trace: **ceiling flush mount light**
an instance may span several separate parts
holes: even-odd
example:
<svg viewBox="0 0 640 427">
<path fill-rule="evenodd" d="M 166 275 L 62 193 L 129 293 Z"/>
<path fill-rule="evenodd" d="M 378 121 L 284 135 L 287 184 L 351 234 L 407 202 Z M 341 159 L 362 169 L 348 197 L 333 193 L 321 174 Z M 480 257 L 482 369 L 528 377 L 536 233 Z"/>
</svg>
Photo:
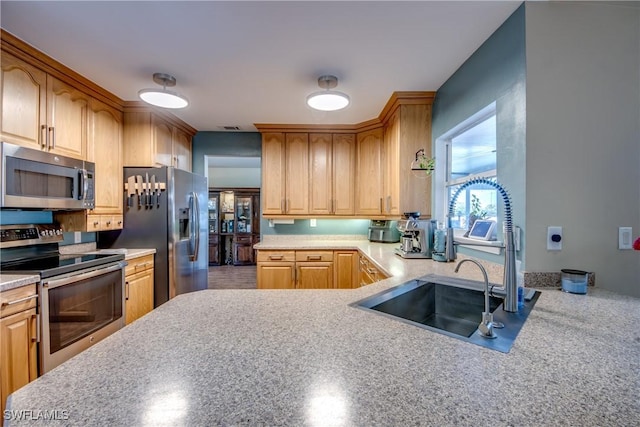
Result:
<svg viewBox="0 0 640 427">
<path fill-rule="evenodd" d="M 330 90 L 337 86 L 338 78 L 329 74 L 318 78 L 318 85 L 325 90 L 312 93 L 307 98 L 307 104 L 312 108 L 323 111 L 334 111 L 342 109 L 348 106 L 350 102 L 350 97 L 341 92 Z"/>
<path fill-rule="evenodd" d="M 165 89 L 168 87 L 172 87 L 176 85 L 176 79 L 172 75 L 161 73 L 154 73 L 153 78 L 154 82 L 164 87 L 161 89 L 143 89 L 138 92 L 139 97 L 144 101 L 152 105 L 164 108 L 177 109 L 186 107 L 189 103 L 187 98 L 173 91 Z"/>
</svg>

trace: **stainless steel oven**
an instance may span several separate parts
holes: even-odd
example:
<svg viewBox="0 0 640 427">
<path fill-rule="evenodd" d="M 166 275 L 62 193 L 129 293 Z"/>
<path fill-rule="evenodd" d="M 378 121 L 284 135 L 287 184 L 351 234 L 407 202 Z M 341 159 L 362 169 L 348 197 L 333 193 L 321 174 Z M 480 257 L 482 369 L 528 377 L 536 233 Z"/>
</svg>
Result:
<svg viewBox="0 0 640 427">
<path fill-rule="evenodd" d="M 40 363 L 41 373 L 47 372 L 77 354 L 110 335 L 124 326 L 124 295 L 123 290 L 125 262 L 120 261 L 102 267 L 74 272 L 40 280 L 39 287 L 41 323 L 42 327 L 41 342 L 41 358 Z"/>
<path fill-rule="evenodd" d="M 95 164 L 93 163 L 27 148 L 4 142 L 0 144 L 2 167 L 0 177 L 0 208 L 66 209 L 93 209 L 95 204 L 94 195 L 94 182 Z"/>
<path fill-rule="evenodd" d="M 124 326 L 124 268 L 126 264 L 123 254 L 60 254 L 56 242 L 62 241 L 62 230 L 55 225 L 30 225 L 0 225 L 1 268 L 3 273 L 27 273 L 41 276 L 38 285 L 39 305 L 37 314 L 40 321 L 40 340 L 39 344 L 40 374 L 46 373 L 63 362 L 103 339 Z"/>
</svg>

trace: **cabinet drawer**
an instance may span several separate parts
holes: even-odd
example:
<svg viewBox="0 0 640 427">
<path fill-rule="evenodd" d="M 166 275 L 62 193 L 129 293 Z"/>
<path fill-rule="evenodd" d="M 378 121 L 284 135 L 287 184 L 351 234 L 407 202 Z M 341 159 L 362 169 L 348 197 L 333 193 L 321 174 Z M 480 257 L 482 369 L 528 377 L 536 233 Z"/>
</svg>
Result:
<svg viewBox="0 0 640 427">
<path fill-rule="evenodd" d="M 304 262 L 308 261 L 312 262 L 325 261 L 333 261 L 333 251 L 296 251 L 295 254 L 297 262 Z"/>
<path fill-rule="evenodd" d="M 234 241 L 235 243 L 252 244 L 252 236 L 250 235 L 235 235 L 234 237 Z"/>
<path fill-rule="evenodd" d="M 36 306 L 37 297 L 35 284 L 25 286 L 13 289 L 0 293 L 0 317 L 5 317 Z"/>
<path fill-rule="evenodd" d="M 280 261 L 286 261 L 291 262 L 295 261 L 295 251 L 258 251 L 257 262 Z"/>
<path fill-rule="evenodd" d="M 140 272 L 150 269 L 154 268 L 154 256 L 155 255 L 152 254 L 128 260 L 128 264 L 125 269 L 125 274 L 126 276 Z"/>
</svg>

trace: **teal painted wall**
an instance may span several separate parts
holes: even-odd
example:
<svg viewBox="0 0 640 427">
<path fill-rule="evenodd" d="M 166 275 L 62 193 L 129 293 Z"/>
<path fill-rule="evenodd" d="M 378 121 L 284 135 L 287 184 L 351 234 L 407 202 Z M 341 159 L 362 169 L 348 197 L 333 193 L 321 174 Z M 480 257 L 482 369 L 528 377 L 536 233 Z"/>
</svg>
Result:
<svg viewBox="0 0 640 427">
<path fill-rule="evenodd" d="M 522 227 L 525 222 L 525 195 L 526 113 L 526 76 L 525 9 L 523 4 L 490 37 L 438 90 L 434 103 L 432 117 L 433 152 L 435 152 L 435 141 L 449 130 L 491 103 L 496 101 L 497 137 L 497 164 L 498 182 L 508 190 L 512 200 L 514 224 Z M 463 248 L 461 252 L 468 253 L 495 262 L 502 262 L 502 256 L 488 254 Z M 518 258 L 524 259 L 524 253 L 520 252 Z"/>
<path fill-rule="evenodd" d="M 192 141 L 192 169 L 194 173 L 201 175 L 205 175 L 205 156 L 227 156 L 250 157 L 261 157 L 261 134 L 257 132 L 219 132 L 208 131 L 204 132 L 197 132 Z"/>
<path fill-rule="evenodd" d="M 0 225 L 27 224 L 51 224 L 53 221 L 53 216 L 51 211 L 29 211 L 7 210 L 2 210 L 0 213 Z"/>
<path fill-rule="evenodd" d="M 34 224 L 49 224 L 53 223 L 53 215 L 51 211 L 29 211 L 3 210 L 0 213 L 0 225 L 7 225 Z M 88 243 L 96 241 L 96 233 L 79 233 L 79 240 L 76 242 L 76 235 L 72 232 L 63 233 L 63 241 L 58 244 L 61 246 L 69 245 L 77 243 Z"/>
<path fill-rule="evenodd" d="M 289 235 L 367 235 L 370 221 L 365 219 L 316 219 L 316 227 L 311 227 L 309 219 L 294 220 L 294 224 L 275 224 L 274 227 L 269 227 L 267 220 L 261 220 L 261 235 L 276 235 L 280 234 Z"/>
</svg>

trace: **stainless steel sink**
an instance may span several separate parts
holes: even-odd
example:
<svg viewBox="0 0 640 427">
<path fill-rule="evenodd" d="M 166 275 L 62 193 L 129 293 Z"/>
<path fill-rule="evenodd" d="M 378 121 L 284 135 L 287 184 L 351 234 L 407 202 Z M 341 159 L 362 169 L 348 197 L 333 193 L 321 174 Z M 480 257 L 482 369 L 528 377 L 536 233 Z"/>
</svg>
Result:
<svg viewBox="0 0 640 427">
<path fill-rule="evenodd" d="M 484 294 L 482 290 L 482 283 L 461 279 L 430 275 L 400 285 L 351 304 L 352 306 L 395 319 L 426 329 L 502 352 L 508 353 L 541 292 L 535 291 L 530 292 L 523 308 L 516 313 L 505 312 L 502 308 L 503 299 L 490 296 L 490 309 L 496 322 L 504 323 L 504 328 L 494 329 L 497 339 L 488 339 L 479 335 L 476 331 L 481 321 L 484 308 Z"/>
</svg>

